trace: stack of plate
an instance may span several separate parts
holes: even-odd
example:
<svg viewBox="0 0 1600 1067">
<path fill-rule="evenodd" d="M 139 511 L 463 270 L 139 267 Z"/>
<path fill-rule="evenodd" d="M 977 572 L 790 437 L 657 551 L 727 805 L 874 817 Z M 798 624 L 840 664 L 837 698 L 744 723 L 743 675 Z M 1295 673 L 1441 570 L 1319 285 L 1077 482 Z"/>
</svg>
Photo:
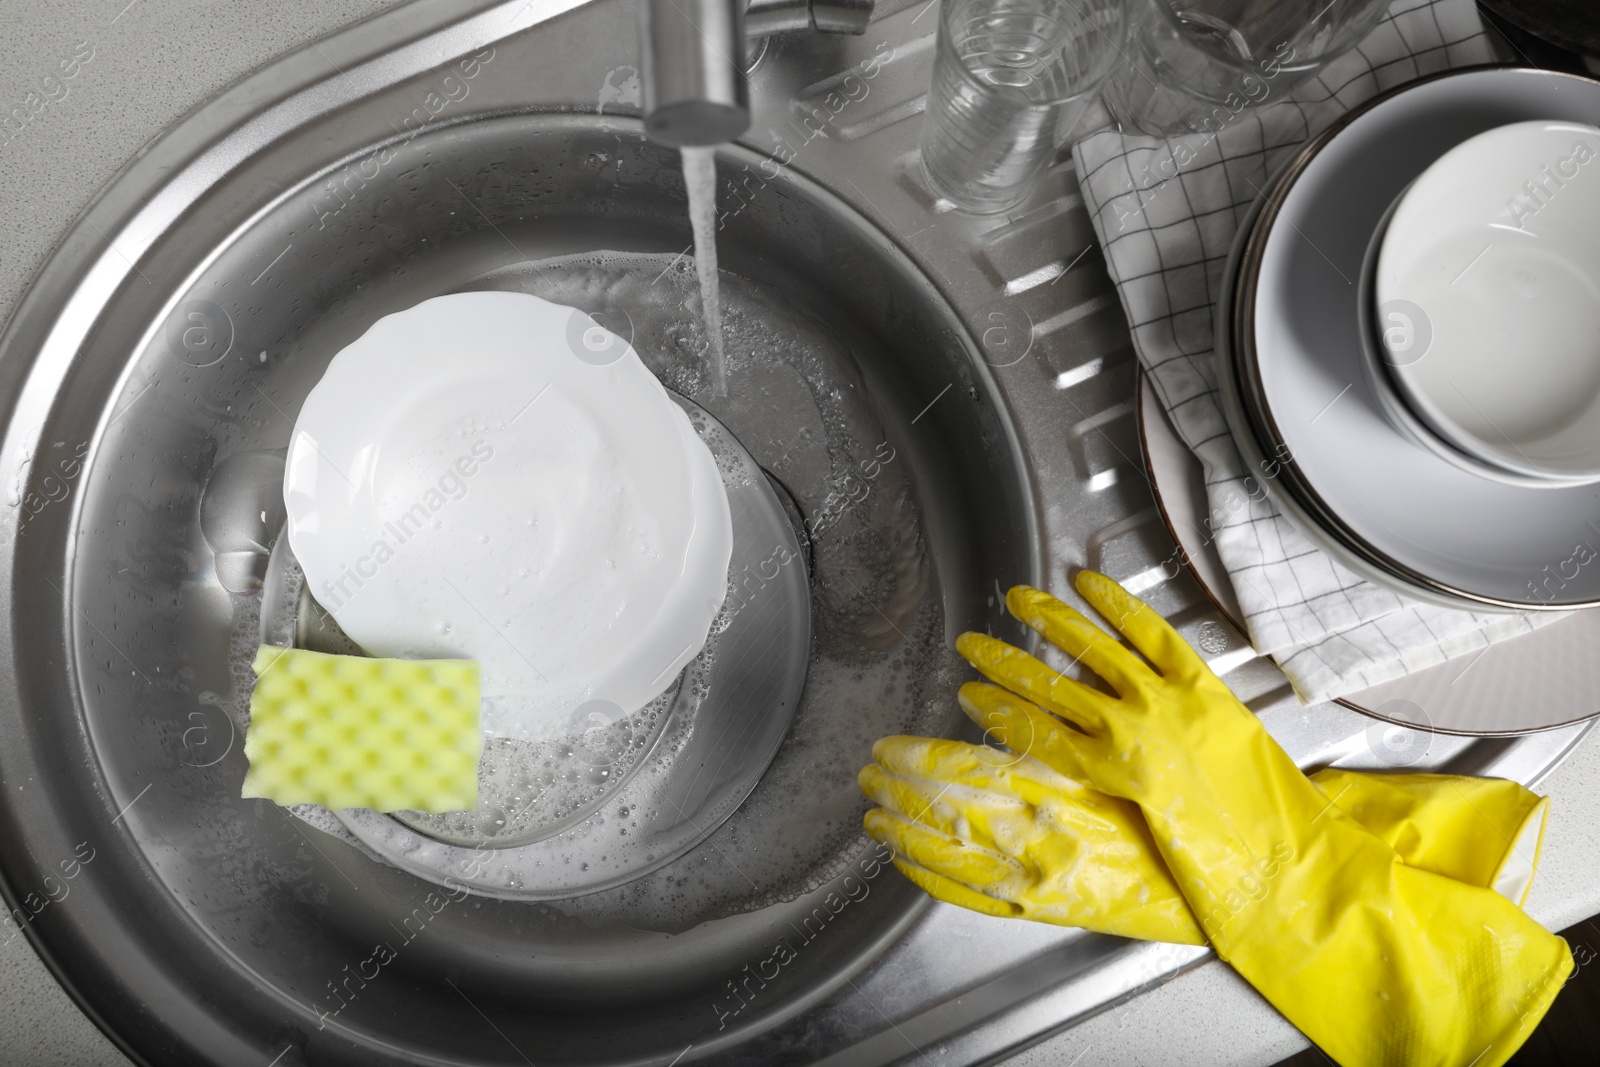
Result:
<svg viewBox="0 0 1600 1067">
<path fill-rule="evenodd" d="M 1445 155 L 1482 161 L 1482 152 L 1452 150 L 1485 132 L 1517 123 L 1581 123 L 1590 129 L 1600 110 L 1600 81 L 1529 69 L 1497 68 L 1438 75 L 1376 98 L 1307 144 L 1275 180 L 1242 226 L 1224 282 L 1217 347 L 1223 407 L 1244 459 L 1258 473 L 1276 504 L 1308 538 L 1359 575 L 1410 595 L 1450 607 L 1514 611 L 1567 609 L 1600 605 L 1600 486 L 1586 469 L 1562 470 L 1543 460 L 1515 470 L 1523 456 L 1514 445 L 1496 450 L 1451 430 L 1414 392 L 1428 387 L 1426 378 L 1374 356 L 1374 289 L 1394 284 L 1388 261 L 1416 248 L 1412 227 L 1420 214 L 1445 212 L 1437 192 L 1461 185 L 1422 178 Z M 1544 397 L 1581 390 L 1600 372 L 1575 374 L 1572 385 L 1548 388 L 1550 323 L 1529 321 L 1526 345 L 1510 346 L 1502 358 L 1543 385 Z M 1585 397 L 1560 405 L 1569 423 L 1593 420 Z M 1515 186 L 1504 197 L 1530 207 L 1555 202 Z M 1538 165 L 1527 177 L 1537 188 L 1556 189 Z M 1459 355 L 1434 350 L 1430 370 Z M 1536 308 L 1551 294 L 1541 289 L 1528 306 Z M 1412 184 L 1432 194 L 1413 199 Z M 1545 436 L 1565 427 L 1534 427 Z"/>
<path fill-rule="evenodd" d="M 1377 262 L 1423 249 L 1391 228 L 1423 176 L 1458 148 L 1489 131 L 1524 123 L 1579 123 L 1595 133 L 1591 117 L 1600 115 L 1600 81 L 1529 69 L 1483 68 L 1420 80 L 1368 102 L 1305 146 L 1274 180 L 1243 222 L 1222 285 L 1216 344 L 1222 405 L 1242 455 L 1282 512 L 1315 544 L 1366 579 L 1446 607 L 1513 612 L 1581 608 L 1600 604 L 1600 482 L 1565 476 L 1548 463 L 1517 472 L 1467 438 L 1444 436 L 1406 392 L 1405 359 L 1383 349 Z M 1499 736 L 1541 730 L 1592 717 L 1600 707 L 1600 612 L 1580 611 L 1529 634 L 1340 699 L 1340 703 L 1379 718 L 1438 732 Z M 1147 383 L 1138 404 L 1146 462 L 1159 506 L 1197 581 L 1223 612 L 1243 628 L 1229 578 L 1206 531 L 1207 494 L 1198 461 L 1172 430 Z M 1536 320 L 1504 357 L 1534 374 L 1556 329 Z M 1438 218 L 1453 209 L 1424 195 L 1419 201 Z M 1460 356 L 1435 348 L 1426 358 Z M 1590 410 L 1575 397 L 1568 410 Z"/>
</svg>

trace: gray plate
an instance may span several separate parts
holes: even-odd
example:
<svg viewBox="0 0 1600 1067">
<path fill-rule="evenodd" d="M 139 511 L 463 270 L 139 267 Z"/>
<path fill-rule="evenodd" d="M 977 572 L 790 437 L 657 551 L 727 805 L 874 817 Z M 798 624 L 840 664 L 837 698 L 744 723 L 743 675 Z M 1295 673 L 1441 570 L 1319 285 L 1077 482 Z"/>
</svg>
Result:
<svg viewBox="0 0 1600 1067">
<path fill-rule="evenodd" d="M 1363 369 L 1356 287 L 1368 242 L 1384 212 L 1403 187 L 1443 152 L 1467 137 L 1501 124 L 1537 118 L 1587 121 L 1600 110 L 1600 82 L 1527 69 L 1481 69 L 1433 77 L 1376 98 L 1310 142 L 1286 167 L 1236 245 L 1219 321 L 1219 354 L 1239 384 L 1236 400 L 1224 386 L 1224 406 L 1241 447 L 1263 453 L 1262 442 L 1286 445 L 1292 456 L 1268 490 L 1306 534 L 1363 576 L 1448 606 L 1537 611 L 1600 604 L 1600 565 L 1577 566 L 1585 545 L 1600 550 L 1600 487 L 1524 488 L 1475 477 L 1407 439 L 1386 418 Z"/>
<path fill-rule="evenodd" d="M 1337 703 L 1366 715 L 1421 730 L 1477 736 L 1506 736 L 1550 729 L 1593 718 L 1600 710 L 1600 659 L 1592 651 L 1600 645 L 1600 612 L 1583 611 L 1515 639 L 1499 642 L 1483 650 L 1338 699 Z M 1217 608 L 1243 634 L 1242 613 L 1205 521 L 1209 508 L 1201 463 L 1172 428 L 1145 375 L 1140 375 L 1139 420 L 1142 448 L 1158 506 L 1175 541 L 1182 546 L 1185 566 Z"/>
</svg>

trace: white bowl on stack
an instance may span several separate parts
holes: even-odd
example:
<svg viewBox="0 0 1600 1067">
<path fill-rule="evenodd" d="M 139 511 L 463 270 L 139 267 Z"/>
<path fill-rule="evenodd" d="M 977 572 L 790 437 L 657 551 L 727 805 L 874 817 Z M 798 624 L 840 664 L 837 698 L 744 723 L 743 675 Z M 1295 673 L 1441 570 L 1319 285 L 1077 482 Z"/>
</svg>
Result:
<svg viewBox="0 0 1600 1067">
<path fill-rule="evenodd" d="M 1407 187 L 1375 234 L 1362 277 L 1361 311 L 1373 317 L 1363 334 L 1385 411 L 1419 443 L 1483 476 L 1538 488 L 1600 481 L 1600 130 L 1589 124 L 1535 120 L 1502 125 L 1468 139 L 1442 155 Z"/>
</svg>

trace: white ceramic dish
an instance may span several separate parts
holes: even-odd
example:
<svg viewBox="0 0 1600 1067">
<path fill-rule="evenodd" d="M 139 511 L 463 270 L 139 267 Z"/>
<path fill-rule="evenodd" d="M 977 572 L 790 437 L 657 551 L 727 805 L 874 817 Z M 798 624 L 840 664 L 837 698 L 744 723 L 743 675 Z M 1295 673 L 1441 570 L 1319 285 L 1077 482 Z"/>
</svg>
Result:
<svg viewBox="0 0 1600 1067">
<path fill-rule="evenodd" d="M 1398 199 L 1385 215 L 1370 240 L 1358 286 L 1358 311 L 1362 318 L 1359 332 L 1365 372 L 1373 395 L 1392 424 L 1415 443 L 1476 476 L 1511 484 L 1542 488 L 1573 484 L 1587 479 L 1565 479 L 1545 475 L 1531 476 L 1466 451 L 1441 435 L 1410 406 L 1394 376 L 1396 366 L 1413 360 L 1432 343 L 1432 332 L 1424 318 L 1419 330 L 1417 308 L 1403 303 L 1389 305 L 1381 324 L 1378 318 L 1374 293 L 1378 259 L 1386 229 L 1398 203 Z"/>
<path fill-rule="evenodd" d="M 604 331 L 582 312 L 523 293 L 470 292 L 437 297 L 384 317 L 337 355 L 302 407 L 288 453 L 285 478 L 288 537 L 314 596 L 365 651 L 377 656 L 471 658 L 481 662 L 486 734 L 532 739 L 582 732 L 583 710 L 596 700 L 629 715 L 663 692 L 701 648 L 725 595 L 732 542 L 729 505 L 715 461 L 684 413 L 625 341 Z"/>
<path fill-rule="evenodd" d="M 1365 250 L 1384 212 L 1406 186 L 1449 149 L 1483 130 L 1530 118 L 1578 120 L 1600 111 L 1600 82 L 1530 69 L 1487 69 L 1436 76 L 1379 98 L 1306 146 L 1285 168 L 1235 252 L 1219 321 L 1218 353 L 1236 377 L 1240 404 L 1229 415 L 1236 436 L 1289 457 L 1268 489 L 1305 533 L 1363 575 L 1440 603 L 1511 610 L 1544 610 L 1600 604 L 1600 490 L 1591 484 L 1539 489 L 1498 483 L 1471 474 L 1410 440 L 1390 423 L 1363 370 L 1357 286 Z"/>
<path fill-rule="evenodd" d="M 1390 375 L 1406 402 L 1437 435 L 1474 457 L 1534 479 L 1600 480 L 1600 132 L 1592 124 L 1541 120 L 1506 124 L 1469 138 L 1440 156 L 1401 195 L 1382 239 L 1372 293 Z"/>
<path fill-rule="evenodd" d="M 1583 611 L 1521 637 L 1492 645 L 1480 654 L 1453 660 L 1338 699 L 1337 703 L 1376 718 L 1431 731 L 1481 736 L 1506 735 L 1549 729 L 1594 717 L 1600 710 L 1600 658 L 1592 651 L 1600 645 L 1600 612 Z M 1208 510 L 1201 464 L 1172 428 L 1147 380 L 1141 375 L 1137 414 L 1145 461 L 1158 507 L 1193 577 L 1220 611 L 1243 634 L 1242 612 L 1213 541 L 1206 535 Z"/>
</svg>

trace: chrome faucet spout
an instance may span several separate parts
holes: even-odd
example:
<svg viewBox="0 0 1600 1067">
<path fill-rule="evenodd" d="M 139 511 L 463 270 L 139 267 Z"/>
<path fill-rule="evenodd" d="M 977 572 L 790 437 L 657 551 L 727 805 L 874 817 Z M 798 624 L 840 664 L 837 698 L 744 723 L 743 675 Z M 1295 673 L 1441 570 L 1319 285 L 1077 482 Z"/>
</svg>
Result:
<svg viewBox="0 0 1600 1067">
<path fill-rule="evenodd" d="M 724 143 L 741 135 L 749 125 L 748 88 L 745 74 L 744 0 L 640 0 L 642 13 L 641 42 L 641 72 L 646 131 L 653 140 L 671 146 L 700 146 Z"/>
<path fill-rule="evenodd" d="M 874 0 L 641 0 L 641 74 L 646 134 L 657 142 L 675 147 L 716 145 L 738 138 L 749 126 L 746 38 L 807 30 L 861 35 L 871 20 Z"/>
</svg>

